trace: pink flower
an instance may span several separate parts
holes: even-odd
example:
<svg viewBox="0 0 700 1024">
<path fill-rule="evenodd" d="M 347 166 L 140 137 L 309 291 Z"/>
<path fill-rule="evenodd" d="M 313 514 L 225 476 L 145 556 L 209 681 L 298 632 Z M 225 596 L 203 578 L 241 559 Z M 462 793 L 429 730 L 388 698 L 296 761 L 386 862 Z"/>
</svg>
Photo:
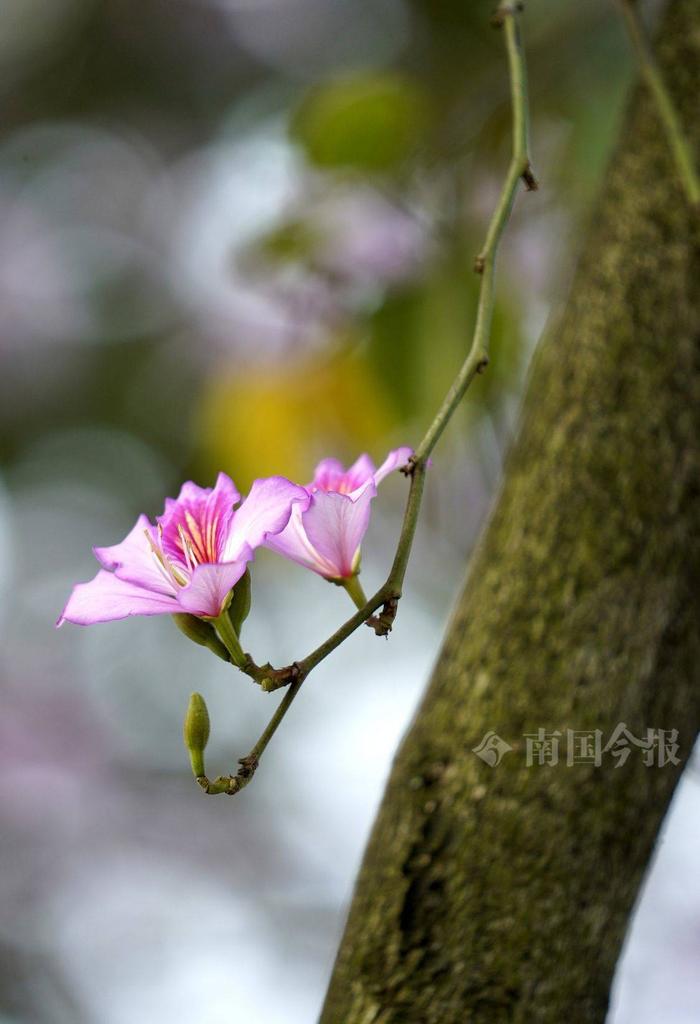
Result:
<svg viewBox="0 0 700 1024">
<path fill-rule="evenodd" d="M 310 500 L 307 505 L 300 503 L 295 505 L 286 528 L 265 541 L 265 546 L 314 571 L 328 579 L 348 579 L 358 571 L 361 543 L 369 523 L 371 502 L 377 492 L 377 485 L 392 471 L 404 466 L 412 454 L 412 448 L 402 447 L 389 453 L 383 464 L 377 470 L 367 454 L 361 455 L 347 471 L 338 460 L 331 458 L 322 460 L 316 468 L 313 482 L 306 487 Z"/>
<path fill-rule="evenodd" d="M 203 489 L 190 481 L 184 484 L 177 499 L 166 499 L 164 514 L 153 524 L 142 514 L 125 540 L 115 546 L 93 549 L 102 568 L 92 581 L 75 585 L 57 625 L 67 621 L 85 625 L 137 615 L 188 613 L 199 617 L 216 618 L 221 614 L 231 591 L 254 556 L 254 549 L 285 528 L 295 503 L 309 504 L 308 492 L 282 477 L 271 477 L 255 481 L 248 496 L 236 510 L 240 495 L 229 477 L 220 472 L 214 488 Z"/>
</svg>

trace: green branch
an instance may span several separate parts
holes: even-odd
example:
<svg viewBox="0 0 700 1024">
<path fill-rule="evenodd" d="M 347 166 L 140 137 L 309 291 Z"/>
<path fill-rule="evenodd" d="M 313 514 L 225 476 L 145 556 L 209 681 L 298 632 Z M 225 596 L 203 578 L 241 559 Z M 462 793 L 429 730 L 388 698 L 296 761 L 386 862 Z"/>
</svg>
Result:
<svg viewBox="0 0 700 1024">
<path fill-rule="evenodd" d="M 299 676 L 288 689 L 268 724 L 249 754 L 239 759 L 238 763 L 240 767 L 235 776 L 221 776 L 210 782 L 203 771 L 203 761 L 199 773 L 200 763 L 193 762 L 193 772 L 197 782 L 208 796 L 221 794 L 234 795 L 246 786 L 251 780 L 258 766 L 260 758 L 272 738 L 295 698 L 303 682 L 303 677 Z"/>
<path fill-rule="evenodd" d="M 267 727 L 248 756 L 239 760 L 240 768 L 235 776 L 220 778 L 211 783 L 203 776 L 197 780 L 208 793 L 235 793 L 248 784 L 257 766 L 260 756 L 290 707 L 307 675 L 361 626 L 368 623 L 378 635 L 388 635 L 396 614 L 417 525 L 429 457 L 475 376 L 487 367 L 489 359 L 489 345 L 494 306 L 496 261 L 499 244 L 509 219 L 520 180 L 530 192 L 538 187 L 529 159 L 529 121 L 525 59 L 521 44 L 518 20 L 523 4 L 501 4 L 494 17 L 494 25 L 504 31 L 510 73 L 513 125 L 513 152 L 507 175 L 482 248 L 475 262 L 475 270 L 481 277 L 476 320 L 471 345 L 459 372 L 404 472 L 410 479 L 410 488 L 394 560 L 386 582 L 351 618 L 304 659 L 278 670 L 267 664 L 259 667 L 248 654 L 240 668 L 269 692 L 285 686 L 289 688 Z M 360 590 L 346 586 L 351 596 L 359 603 Z"/>
<path fill-rule="evenodd" d="M 344 588 L 355 605 L 359 609 L 364 608 L 367 603 L 367 599 L 357 573 L 354 575 L 338 580 L 338 585 Z"/>
</svg>

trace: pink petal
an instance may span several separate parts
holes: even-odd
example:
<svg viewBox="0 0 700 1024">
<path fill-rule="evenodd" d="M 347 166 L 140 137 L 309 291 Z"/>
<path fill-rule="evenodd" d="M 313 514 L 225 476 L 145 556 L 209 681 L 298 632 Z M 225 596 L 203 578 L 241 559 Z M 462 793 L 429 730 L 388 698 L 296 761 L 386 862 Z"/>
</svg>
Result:
<svg viewBox="0 0 700 1024">
<path fill-rule="evenodd" d="M 345 475 L 345 470 L 343 465 L 338 459 L 332 458 L 327 458 L 320 461 L 315 469 L 312 484 L 309 486 L 327 490 L 338 490 L 338 484 Z"/>
<path fill-rule="evenodd" d="M 237 560 L 225 563 L 200 565 L 195 568 L 190 583 L 178 592 L 177 599 L 180 609 L 195 615 L 215 618 L 219 615 L 230 592 L 245 572 L 247 564 L 253 557 L 253 551 L 245 545 L 241 555 Z"/>
<path fill-rule="evenodd" d="M 314 475 L 314 479 L 310 487 L 311 491 L 320 490 L 345 494 L 356 491 L 368 481 L 372 479 L 375 469 L 374 464 L 367 454 L 362 454 L 350 468 L 346 470 L 336 458 L 328 458 L 323 460 L 317 465 Z"/>
<path fill-rule="evenodd" d="M 371 501 L 377 490 L 371 481 L 355 500 L 346 495 L 320 491 L 313 495 L 308 509 L 302 515 L 302 522 L 307 538 L 321 557 L 334 567 L 333 576 L 345 577 L 352 575 L 358 550 L 369 523 Z"/>
<path fill-rule="evenodd" d="M 216 491 L 221 490 L 227 490 L 227 496 L 232 497 L 232 504 L 239 502 L 241 497 L 230 477 L 223 473 L 219 473 L 214 488 L 203 488 L 191 481 L 184 482 L 177 499 L 165 498 L 165 510 L 166 514 L 179 506 L 187 506 L 196 505 Z"/>
<path fill-rule="evenodd" d="M 345 475 L 346 492 L 351 492 L 356 490 L 363 485 L 374 476 L 375 468 L 373 461 L 367 454 L 362 454 L 356 461 L 347 471 Z"/>
<path fill-rule="evenodd" d="M 135 615 L 147 615 L 172 614 L 180 610 L 175 597 L 153 592 L 101 569 L 92 581 L 75 586 L 57 623 L 59 627 L 65 620 L 80 625 L 86 625 L 120 619 Z"/>
<path fill-rule="evenodd" d="M 391 451 L 383 463 L 374 473 L 374 482 L 378 485 L 389 473 L 406 465 L 413 452 L 412 448 L 404 446 L 392 451 Z"/>
<path fill-rule="evenodd" d="M 246 544 L 253 549 L 264 543 L 269 536 L 279 534 L 286 526 L 289 520 L 293 504 L 300 503 L 306 508 L 309 501 L 309 495 L 305 488 L 295 485 L 283 477 L 278 476 L 255 480 L 249 494 L 234 515 L 221 560 L 226 561 L 237 559 Z"/>
<path fill-rule="evenodd" d="M 162 544 L 164 553 L 170 558 L 182 564 L 187 565 L 187 555 L 183 548 L 181 533 L 185 536 L 197 562 L 212 563 L 220 561 L 234 513 L 234 506 L 240 499 L 240 495 L 230 478 L 225 473 L 220 473 L 214 488 L 201 488 L 190 481 L 184 484 L 176 501 L 167 499 L 165 513 L 158 521 L 162 531 Z"/>
<path fill-rule="evenodd" d="M 154 528 L 145 515 L 141 515 L 125 540 L 118 544 L 108 547 L 97 547 L 93 549 L 96 557 L 105 569 L 112 570 L 121 579 L 141 586 L 156 593 L 170 595 L 174 595 L 174 585 L 167 580 L 159 567 L 148 537 L 155 540 L 156 534 Z"/>
<path fill-rule="evenodd" d="M 304 567 L 312 570 L 327 578 L 338 574 L 335 566 L 319 554 L 310 542 L 302 524 L 302 508 L 301 504 L 295 504 L 287 526 L 281 533 L 268 537 L 264 546 L 286 557 Z"/>
</svg>

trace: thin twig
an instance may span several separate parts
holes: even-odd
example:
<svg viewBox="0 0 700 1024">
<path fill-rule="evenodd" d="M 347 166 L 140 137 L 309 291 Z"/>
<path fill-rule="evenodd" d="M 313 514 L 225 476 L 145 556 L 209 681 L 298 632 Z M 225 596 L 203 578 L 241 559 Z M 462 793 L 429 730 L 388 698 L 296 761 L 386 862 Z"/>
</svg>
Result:
<svg viewBox="0 0 700 1024">
<path fill-rule="evenodd" d="M 696 206 L 700 205 L 700 176 L 696 168 L 694 158 L 678 114 L 647 40 L 634 4 L 628 0 L 618 0 L 619 7 L 642 74 L 655 101 L 658 114 L 664 127 L 682 184 L 691 205 Z"/>
<path fill-rule="evenodd" d="M 234 795 L 246 786 L 252 779 L 258 766 L 260 758 L 280 724 L 302 685 L 304 676 L 300 676 L 288 689 L 268 724 L 255 745 L 247 755 L 239 759 L 239 768 L 235 776 L 220 776 L 212 782 L 204 775 L 199 776 L 195 779 L 207 795 L 216 795 L 221 794 Z"/>
<path fill-rule="evenodd" d="M 494 17 L 494 24 L 504 30 L 510 73 L 513 120 L 513 152 L 507 175 L 481 251 L 475 260 L 475 268 L 481 277 L 476 321 L 471 346 L 464 362 L 441 406 L 404 471 L 410 478 L 410 487 L 401 530 L 393 563 L 386 582 L 359 610 L 304 659 L 282 669 L 275 669 L 270 665 L 258 666 L 248 654 L 241 668 L 268 692 L 284 686 L 290 686 L 267 727 L 247 757 L 239 759 L 240 768 L 237 776 L 220 778 L 211 783 L 203 777 L 197 780 L 206 792 L 234 794 L 249 782 L 261 755 L 292 703 L 308 674 L 362 625 L 368 623 L 378 635 L 386 635 L 391 629 L 401 595 L 406 570 L 416 530 L 429 457 L 475 376 L 486 368 L 494 305 L 496 258 L 500 241 L 509 219 L 520 180 L 529 192 L 538 188 L 529 160 L 529 122 L 525 60 L 520 39 L 518 16 L 523 8 L 521 3 L 501 4 Z"/>
</svg>

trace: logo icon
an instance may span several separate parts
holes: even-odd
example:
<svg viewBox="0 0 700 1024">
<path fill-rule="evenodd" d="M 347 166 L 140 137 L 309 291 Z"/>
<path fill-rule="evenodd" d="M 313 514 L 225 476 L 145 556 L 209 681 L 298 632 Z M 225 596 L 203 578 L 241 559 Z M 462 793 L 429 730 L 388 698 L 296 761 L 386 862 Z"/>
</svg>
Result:
<svg viewBox="0 0 700 1024">
<path fill-rule="evenodd" d="M 478 745 L 474 748 L 472 748 L 474 753 L 486 763 L 491 768 L 498 766 L 506 753 L 515 749 L 500 737 L 493 731 L 489 731 L 484 736 Z"/>
</svg>

